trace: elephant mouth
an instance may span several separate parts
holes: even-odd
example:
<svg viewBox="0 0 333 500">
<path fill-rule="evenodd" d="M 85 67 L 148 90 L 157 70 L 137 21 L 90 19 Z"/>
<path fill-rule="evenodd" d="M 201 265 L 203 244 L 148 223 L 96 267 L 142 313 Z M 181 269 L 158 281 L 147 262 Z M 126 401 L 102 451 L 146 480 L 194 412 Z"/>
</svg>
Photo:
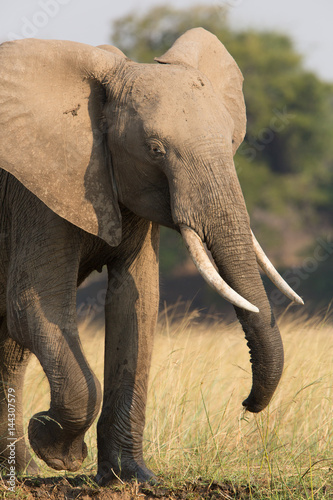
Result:
<svg viewBox="0 0 333 500">
<path fill-rule="evenodd" d="M 199 272 L 208 284 L 225 299 L 238 308 L 247 310 L 255 313 L 259 313 L 259 309 L 254 305 L 244 298 L 229 286 L 223 279 L 213 265 L 208 256 L 204 247 L 203 242 L 198 234 L 188 226 L 181 224 L 180 229 L 183 239 L 193 261 Z M 253 247 L 256 257 L 257 263 L 269 278 L 276 286 L 284 294 L 294 303 L 300 305 L 304 305 L 303 300 L 296 293 L 286 282 L 278 272 L 265 254 L 251 230 Z"/>
</svg>

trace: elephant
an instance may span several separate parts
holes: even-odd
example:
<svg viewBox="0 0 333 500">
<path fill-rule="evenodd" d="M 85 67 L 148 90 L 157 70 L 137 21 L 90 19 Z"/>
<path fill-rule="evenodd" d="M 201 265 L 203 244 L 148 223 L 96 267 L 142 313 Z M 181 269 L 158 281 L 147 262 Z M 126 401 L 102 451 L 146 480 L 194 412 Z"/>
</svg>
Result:
<svg viewBox="0 0 333 500">
<path fill-rule="evenodd" d="M 96 482 L 106 484 L 117 476 L 125 480 L 154 481 L 155 475 L 145 464 L 142 447 L 149 371 L 159 304 L 158 254 L 160 224 L 179 232 L 199 272 L 216 291 L 233 304 L 248 343 L 252 367 L 252 389 L 242 405 L 250 412 L 259 412 L 267 406 L 279 382 L 283 367 L 283 344 L 261 278 L 258 265 L 293 302 L 301 304 L 302 300 L 278 274 L 252 233 L 248 214 L 232 157 L 245 136 L 246 114 L 242 87 L 243 77 L 235 61 L 217 37 L 202 28 L 194 28 L 181 35 L 164 55 L 147 64 L 131 61 L 117 48 L 106 45 L 96 47 L 70 41 L 26 39 L 1 44 L 0 109 L 1 134 L 0 173 L 0 321 L 1 419 L 0 428 L 2 465 L 8 464 L 8 404 L 15 397 L 16 473 L 38 474 L 38 469 L 24 441 L 22 398 L 24 374 L 31 352 L 37 357 L 47 377 L 50 388 L 50 408 L 33 416 L 28 424 L 28 437 L 35 454 L 56 470 L 78 471 L 88 452 L 83 437 L 102 407 L 97 426 L 98 468 Z M 105 310 L 104 392 L 85 358 L 79 338 L 76 313 L 76 289 L 91 272 L 107 265 L 109 282 Z M 208 256 L 204 244 L 211 253 L 215 266 Z"/>
</svg>

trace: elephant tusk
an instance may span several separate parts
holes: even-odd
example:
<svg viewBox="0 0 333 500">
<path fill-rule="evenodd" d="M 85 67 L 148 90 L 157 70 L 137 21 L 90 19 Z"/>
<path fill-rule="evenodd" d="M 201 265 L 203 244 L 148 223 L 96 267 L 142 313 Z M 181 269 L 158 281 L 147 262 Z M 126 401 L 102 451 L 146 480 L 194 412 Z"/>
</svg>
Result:
<svg viewBox="0 0 333 500">
<path fill-rule="evenodd" d="M 304 305 L 302 298 L 290 287 L 278 272 L 268 258 L 261 247 L 254 235 L 252 231 L 253 244 L 258 264 L 262 269 L 265 273 L 281 292 L 285 294 L 290 300 L 300 305 Z"/>
<path fill-rule="evenodd" d="M 210 286 L 229 302 L 238 307 L 253 312 L 258 313 L 259 309 L 241 296 L 226 283 L 215 269 L 210 260 L 206 252 L 201 239 L 196 232 L 187 226 L 183 225 L 180 225 L 180 230 L 186 246 L 191 256 L 193 261 L 199 272 Z"/>
</svg>

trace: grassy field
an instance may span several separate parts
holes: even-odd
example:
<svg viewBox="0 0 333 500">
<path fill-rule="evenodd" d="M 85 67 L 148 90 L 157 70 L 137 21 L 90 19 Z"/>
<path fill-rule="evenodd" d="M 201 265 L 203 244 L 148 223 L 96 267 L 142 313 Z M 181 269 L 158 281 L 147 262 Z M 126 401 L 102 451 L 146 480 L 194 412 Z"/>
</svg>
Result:
<svg viewBox="0 0 333 500">
<path fill-rule="evenodd" d="M 248 350 L 241 330 L 237 323 L 227 326 L 222 323 L 204 324 L 196 322 L 196 315 L 192 314 L 179 321 L 172 320 L 165 314 L 160 321 L 156 338 L 150 381 L 145 438 L 145 455 L 148 465 L 160 476 L 162 484 L 170 491 L 185 491 L 183 498 L 198 498 L 194 492 L 203 484 L 207 486 L 207 497 L 234 498 L 251 498 L 260 499 L 333 498 L 333 325 L 323 320 L 305 320 L 290 316 L 279 321 L 285 348 L 285 367 L 283 377 L 269 408 L 257 415 L 243 412 L 241 402 L 247 396 L 251 383 L 251 375 Z M 37 363 L 35 359 L 29 366 L 26 382 L 25 415 L 28 421 L 33 412 L 48 409 L 48 386 Z M 103 372 L 103 330 L 96 330 L 93 325 L 82 325 L 81 334 L 85 352 L 93 369 L 101 381 Z M 90 475 L 96 472 L 96 426 L 92 427 L 85 439 L 90 450 L 82 473 Z M 56 474 L 42 464 L 43 473 L 47 476 Z"/>
</svg>

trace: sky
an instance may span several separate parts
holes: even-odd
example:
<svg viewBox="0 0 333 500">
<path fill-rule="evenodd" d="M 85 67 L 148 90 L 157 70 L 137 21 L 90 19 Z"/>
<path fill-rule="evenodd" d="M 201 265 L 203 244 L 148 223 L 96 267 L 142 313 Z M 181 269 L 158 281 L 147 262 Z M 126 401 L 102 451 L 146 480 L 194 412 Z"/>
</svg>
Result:
<svg viewBox="0 0 333 500">
<path fill-rule="evenodd" d="M 153 6 L 164 4 L 187 8 L 194 4 L 193 0 L 171 0 L 167 1 L 151 0 L 94 0 L 3 0 L 0 9 L 0 42 L 12 39 L 30 37 L 74 40 L 94 45 L 109 43 L 110 39 L 112 21 L 136 10 L 139 13 L 143 13 Z M 288 34 L 294 40 L 296 49 L 304 56 L 305 66 L 319 75 L 322 79 L 333 82 L 333 0 L 281 0 L 277 1 L 257 0 L 198 0 L 198 4 L 216 5 L 217 15 L 221 7 L 228 6 L 230 23 L 235 30 L 250 28 L 264 30 L 274 30 Z"/>
</svg>

